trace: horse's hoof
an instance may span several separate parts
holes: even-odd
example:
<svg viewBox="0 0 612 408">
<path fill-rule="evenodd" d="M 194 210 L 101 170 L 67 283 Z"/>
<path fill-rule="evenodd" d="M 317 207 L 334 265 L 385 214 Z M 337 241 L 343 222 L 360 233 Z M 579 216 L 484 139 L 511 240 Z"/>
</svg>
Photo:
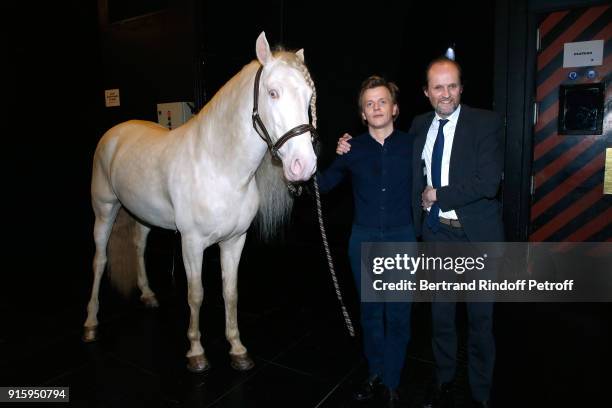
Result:
<svg viewBox="0 0 612 408">
<path fill-rule="evenodd" d="M 141 300 L 146 307 L 149 308 L 155 308 L 159 307 L 159 304 L 154 294 L 149 296 L 141 296 Z"/>
<path fill-rule="evenodd" d="M 190 372 L 197 373 L 201 373 L 207 371 L 210 367 L 208 361 L 204 355 L 200 355 L 188 357 L 188 361 L 187 368 Z"/>
<path fill-rule="evenodd" d="M 248 352 L 240 355 L 230 355 L 231 359 L 231 367 L 236 370 L 241 371 L 246 371 L 252 369 L 255 365 L 254 361 L 249 357 Z"/>
<path fill-rule="evenodd" d="M 84 332 L 82 339 L 84 342 L 88 343 L 95 342 L 97 339 L 97 326 L 92 326 L 94 327 L 85 327 Z"/>
</svg>

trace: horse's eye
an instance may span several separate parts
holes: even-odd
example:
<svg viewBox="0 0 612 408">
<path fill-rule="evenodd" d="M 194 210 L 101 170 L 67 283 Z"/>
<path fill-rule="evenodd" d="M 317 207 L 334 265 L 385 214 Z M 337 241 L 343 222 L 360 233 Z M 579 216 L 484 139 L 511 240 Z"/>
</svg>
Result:
<svg viewBox="0 0 612 408">
<path fill-rule="evenodd" d="M 271 98 L 276 99 L 279 97 L 278 91 L 274 89 L 270 89 L 268 93 Z"/>
</svg>

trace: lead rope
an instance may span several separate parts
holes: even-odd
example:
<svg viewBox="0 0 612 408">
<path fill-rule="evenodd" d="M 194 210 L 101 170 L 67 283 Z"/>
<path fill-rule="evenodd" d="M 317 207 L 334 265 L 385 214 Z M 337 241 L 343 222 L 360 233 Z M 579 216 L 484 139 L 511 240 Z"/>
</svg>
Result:
<svg viewBox="0 0 612 408">
<path fill-rule="evenodd" d="M 330 250 L 323 221 L 320 196 L 317 179 L 315 174 L 314 179 L 315 195 L 317 208 L 317 212 L 321 235 L 329 268 L 337 298 L 339 302 L 346 326 L 349 333 L 350 337 L 355 337 L 355 333 L 354 328 L 346 307 L 344 303 L 336 275 Z"/>
</svg>

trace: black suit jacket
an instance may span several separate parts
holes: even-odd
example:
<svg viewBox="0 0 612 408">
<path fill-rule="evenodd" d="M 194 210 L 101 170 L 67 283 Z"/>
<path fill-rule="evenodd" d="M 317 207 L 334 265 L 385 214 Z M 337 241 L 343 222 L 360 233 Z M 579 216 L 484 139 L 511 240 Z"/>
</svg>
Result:
<svg viewBox="0 0 612 408">
<path fill-rule="evenodd" d="M 455 210 L 469 240 L 473 242 L 504 242 L 504 236 L 500 202 L 496 198 L 501 179 L 503 167 L 503 145 L 502 120 L 496 113 L 462 105 L 455 132 L 451 154 L 448 185 L 440 188 L 436 192 L 438 203 L 442 211 Z M 409 132 L 414 138 L 413 163 L 413 214 L 416 233 L 420 235 L 425 211 L 421 206 L 421 194 L 426 186 L 426 180 L 423 169 L 424 163 L 421 158 L 428 131 L 434 117 L 434 111 L 415 117 Z"/>
</svg>

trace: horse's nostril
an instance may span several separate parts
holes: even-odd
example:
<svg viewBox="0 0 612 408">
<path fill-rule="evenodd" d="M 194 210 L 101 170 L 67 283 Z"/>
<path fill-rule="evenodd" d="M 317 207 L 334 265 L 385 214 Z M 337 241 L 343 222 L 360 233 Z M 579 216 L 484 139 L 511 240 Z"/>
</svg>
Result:
<svg viewBox="0 0 612 408">
<path fill-rule="evenodd" d="M 303 170 L 303 166 L 301 161 L 299 158 L 295 158 L 297 159 L 294 159 L 291 165 L 291 170 L 294 175 L 301 175 L 301 174 Z"/>
</svg>

